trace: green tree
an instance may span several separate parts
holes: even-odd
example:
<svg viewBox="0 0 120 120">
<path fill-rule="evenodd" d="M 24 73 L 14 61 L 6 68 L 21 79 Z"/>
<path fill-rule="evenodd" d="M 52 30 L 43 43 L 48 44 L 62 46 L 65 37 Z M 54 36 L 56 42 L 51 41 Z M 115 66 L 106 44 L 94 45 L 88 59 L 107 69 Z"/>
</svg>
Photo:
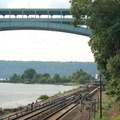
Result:
<svg viewBox="0 0 120 120">
<path fill-rule="evenodd" d="M 91 34 L 89 44 L 90 46 L 95 58 L 95 62 L 97 63 L 98 68 L 100 71 L 105 77 L 107 85 L 112 89 L 111 95 L 115 95 L 118 97 L 119 101 L 120 99 L 118 96 L 115 91 L 118 91 L 119 91 L 120 87 L 120 86 L 118 87 L 117 88 L 115 84 L 112 84 L 113 82 L 116 83 L 120 78 L 120 77 L 118 74 L 114 80 L 113 78 L 114 74 L 119 72 L 120 70 L 119 68 L 118 72 L 116 68 L 113 64 L 113 61 L 118 60 L 120 59 L 118 56 L 118 52 L 120 49 L 120 8 L 120 1 L 118 0 L 75 0 L 71 0 L 71 13 L 75 19 L 72 23 L 73 24 L 78 27 L 81 23 L 81 17 L 85 17 L 86 18 L 85 23 L 92 31 L 92 36 Z M 111 67 L 112 68 L 114 69 L 114 73 L 110 71 L 112 71 Z M 114 87 L 116 87 L 116 90 L 114 91 Z"/>
<path fill-rule="evenodd" d="M 43 73 L 45 74 L 41 74 L 38 80 L 39 83 L 47 83 L 47 81 L 50 82 L 49 79 L 50 81 L 50 75 L 47 73 Z"/>
<path fill-rule="evenodd" d="M 38 79 L 40 78 L 40 75 L 36 73 L 35 73 L 33 77 L 33 82 L 38 83 Z"/>
<path fill-rule="evenodd" d="M 42 77 L 50 78 L 50 75 L 48 73 L 44 73 L 43 75 L 42 73 Z"/>
<path fill-rule="evenodd" d="M 43 77 L 39 78 L 39 83 L 46 83 L 47 79 L 46 77 Z"/>
<path fill-rule="evenodd" d="M 65 77 L 67 76 L 64 76 L 60 78 L 60 83 L 69 83 L 71 81 L 67 78 Z"/>
<path fill-rule="evenodd" d="M 51 84 L 53 84 L 52 78 L 48 78 L 46 81 L 46 83 Z"/>
<path fill-rule="evenodd" d="M 16 83 L 21 82 L 20 76 L 15 73 L 14 72 L 13 77 L 12 75 L 9 79 L 10 82 Z"/>
<path fill-rule="evenodd" d="M 120 50 L 117 55 L 113 58 L 109 59 L 107 67 L 107 69 L 110 74 L 110 81 L 108 85 L 108 92 L 109 90 L 108 94 L 114 96 L 112 97 L 117 96 L 118 96 L 116 100 L 116 101 L 120 101 Z"/>
<path fill-rule="evenodd" d="M 81 76 L 83 76 L 87 73 L 85 72 L 81 69 L 79 70 L 78 70 L 74 73 L 73 73 L 72 77 L 73 79 L 77 79 Z"/>
<path fill-rule="evenodd" d="M 36 72 L 34 69 L 30 68 L 29 68 L 25 70 L 23 74 L 23 78 L 25 79 L 26 78 L 33 79 L 33 77 Z"/>
<path fill-rule="evenodd" d="M 59 74 L 55 74 L 53 78 L 53 82 L 56 83 L 60 83 L 60 75 Z"/>
<path fill-rule="evenodd" d="M 80 84 L 84 84 L 90 82 L 91 79 L 93 79 L 93 77 L 87 73 L 85 72 L 81 69 L 79 70 L 78 70 L 74 73 L 73 74 L 71 77 L 72 78 L 72 82 L 74 82 Z"/>
</svg>

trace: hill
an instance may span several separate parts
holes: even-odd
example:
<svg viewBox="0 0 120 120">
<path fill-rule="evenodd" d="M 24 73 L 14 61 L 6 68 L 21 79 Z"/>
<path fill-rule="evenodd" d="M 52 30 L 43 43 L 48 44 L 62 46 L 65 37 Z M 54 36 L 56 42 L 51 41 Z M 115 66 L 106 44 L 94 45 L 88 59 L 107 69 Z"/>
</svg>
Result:
<svg viewBox="0 0 120 120">
<path fill-rule="evenodd" d="M 60 76 L 66 76 L 73 75 L 71 74 L 77 71 L 75 70 L 79 70 L 82 69 L 86 72 L 90 74 L 94 77 L 98 72 L 97 68 L 96 67 L 96 63 L 92 62 L 50 62 L 34 61 L 5 61 L 1 60 L 0 63 L 0 78 L 8 78 L 14 74 L 15 73 L 19 75 L 23 74 L 24 70 L 28 68 L 32 68 L 36 70 L 37 73 L 41 73 L 41 74 L 45 73 L 49 73 L 52 76 L 54 76 L 54 74 L 60 74 Z"/>
</svg>

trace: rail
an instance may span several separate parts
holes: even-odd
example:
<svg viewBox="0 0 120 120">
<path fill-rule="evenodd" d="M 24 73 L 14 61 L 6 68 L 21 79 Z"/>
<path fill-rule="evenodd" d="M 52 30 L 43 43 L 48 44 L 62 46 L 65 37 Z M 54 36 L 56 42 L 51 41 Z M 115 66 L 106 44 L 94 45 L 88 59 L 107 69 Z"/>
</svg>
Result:
<svg viewBox="0 0 120 120">
<path fill-rule="evenodd" d="M 89 87 L 84 90 L 78 90 L 74 92 L 67 94 L 69 95 L 64 95 L 60 97 L 56 98 L 52 100 L 40 102 L 39 104 L 35 104 L 31 107 L 32 106 L 27 106 L 26 109 L 19 112 L 17 112 L 11 115 L 4 118 L 1 118 L 0 120 L 33 120 L 31 119 L 38 120 L 47 120 L 47 119 L 49 120 L 50 117 L 53 116 L 63 109 L 69 107 L 67 106 L 71 106 L 67 111 L 57 117 L 56 120 L 57 120 L 67 113 L 69 111 L 79 104 L 80 99 L 80 95 L 82 94 L 82 98 L 81 100 L 82 102 L 87 99 L 91 98 L 92 95 L 96 93 L 95 92 L 100 88 L 98 87 Z"/>
</svg>

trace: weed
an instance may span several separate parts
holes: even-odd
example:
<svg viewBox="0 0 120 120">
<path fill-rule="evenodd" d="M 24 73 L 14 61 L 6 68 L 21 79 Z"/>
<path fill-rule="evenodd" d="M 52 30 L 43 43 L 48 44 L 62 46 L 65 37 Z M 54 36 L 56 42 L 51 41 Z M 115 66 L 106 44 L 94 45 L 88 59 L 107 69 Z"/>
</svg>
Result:
<svg viewBox="0 0 120 120">
<path fill-rule="evenodd" d="M 22 110 L 24 108 L 21 106 L 19 106 L 17 107 L 18 111 Z"/>
</svg>

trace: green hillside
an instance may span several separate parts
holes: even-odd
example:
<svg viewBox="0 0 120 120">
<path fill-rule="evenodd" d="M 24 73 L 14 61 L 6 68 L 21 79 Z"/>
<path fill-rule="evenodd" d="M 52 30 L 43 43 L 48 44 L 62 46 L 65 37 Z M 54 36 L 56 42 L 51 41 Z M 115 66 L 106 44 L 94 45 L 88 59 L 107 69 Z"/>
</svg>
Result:
<svg viewBox="0 0 120 120">
<path fill-rule="evenodd" d="M 73 74 L 71 73 L 73 73 L 77 70 L 83 69 L 86 72 L 90 74 L 94 77 L 98 72 L 97 67 L 96 69 L 96 64 L 93 62 L 49 62 L 33 61 L 0 61 L 0 78 L 8 78 L 14 74 L 15 73 L 19 75 L 23 74 L 23 71 L 28 68 L 32 68 L 36 70 L 37 73 L 41 73 L 41 74 L 45 73 L 49 73 L 52 77 L 53 76 L 56 74 L 60 74 L 60 76 L 68 76 Z"/>
</svg>

